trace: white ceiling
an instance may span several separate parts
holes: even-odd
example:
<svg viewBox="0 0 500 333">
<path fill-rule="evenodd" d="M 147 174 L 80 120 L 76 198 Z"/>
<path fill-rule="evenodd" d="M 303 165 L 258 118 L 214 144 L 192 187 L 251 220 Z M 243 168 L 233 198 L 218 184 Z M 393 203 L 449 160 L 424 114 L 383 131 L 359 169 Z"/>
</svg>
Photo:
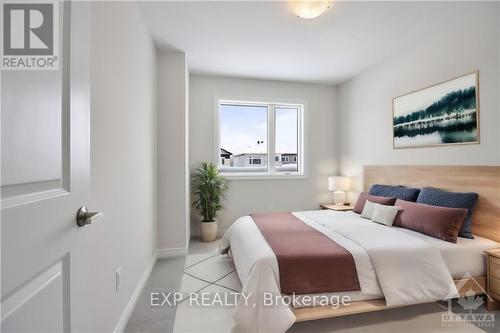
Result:
<svg viewBox="0 0 500 333">
<path fill-rule="evenodd" d="M 140 3 L 144 18 L 159 49 L 182 51 L 186 53 L 191 73 L 226 76 L 334 84 L 344 82 L 366 69 L 414 46 L 439 32 L 442 27 L 460 23 L 473 4 L 444 2 L 335 2 L 334 6 L 317 19 L 305 20 L 296 17 L 291 11 L 287 2 L 162 2 Z"/>
</svg>

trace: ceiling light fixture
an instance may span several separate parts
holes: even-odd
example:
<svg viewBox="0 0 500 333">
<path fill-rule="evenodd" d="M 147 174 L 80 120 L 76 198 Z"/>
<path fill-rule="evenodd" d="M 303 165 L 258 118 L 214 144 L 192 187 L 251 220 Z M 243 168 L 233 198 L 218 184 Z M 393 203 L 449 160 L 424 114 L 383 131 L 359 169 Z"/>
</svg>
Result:
<svg viewBox="0 0 500 333">
<path fill-rule="evenodd" d="M 324 13 L 327 9 L 331 7 L 332 1 L 319 0 L 292 0 L 291 5 L 294 12 L 298 17 L 305 19 L 312 19 L 317 17 Z"/>
</svg>

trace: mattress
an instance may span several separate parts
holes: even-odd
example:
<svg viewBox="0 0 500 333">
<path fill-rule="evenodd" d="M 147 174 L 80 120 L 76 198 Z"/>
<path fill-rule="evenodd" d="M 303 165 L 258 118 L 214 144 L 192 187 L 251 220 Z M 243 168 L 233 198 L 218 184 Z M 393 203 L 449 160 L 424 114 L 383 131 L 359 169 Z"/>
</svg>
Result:
<svg viewBox="0 0 500 333">
<path fill-rule="evenodd" d="M 499 246 L 497 242 L 484 238 L 478 236 L 474 236 L 474 239 L 470 239 L 458 237 L 456 244 L 440 240 L 414 231 L 402 228 L 398 228 L 403 232 L 407 233 L 425 240 L 435 245 L 440 251 L 451 275 L 455 279 L 464 277 L 467 273 L 473 276 L 479 276 L 486 275 L 486 262 L 487 258 L 483 251 L 485 250 L 495 248 Z"/>
<path fill-rule="evenodd" d="M 492 240 L 476 236 L 472 239 L 458 238 L 457 243 L 455 244 L 443 241 L 414 231 L 402 228 L 394 227 L 400 231 L 421 239 L 433 245 L 439 250 L 452 277 L 456 279 L 471 275 L 472 276 L 479 276 L 486 275 L 486 257 L 483 252 L 484 250 L 497 247 L 500 245 Z M 350 292 L 343 292 L 307 295 L 295 295 L 295 308 L 301 308 L 302 299 L 309 299 L 312 295 L 319 299 L 324 296 L 333 299 L 348 296 L 351 301 L 358 301 L 383 298 L 383 295 L 378 286 L 369 289 L 377 291 L 373 293 L 364 293 L 360 291 Z M 295 214 L 307 223 L 307 219 L 315 220 L 316 222 L 330 220 L 333 218 L 358 219 L 362 219 L 359 215 L 352 212 L 338 212 L 327 210 L 322 211 L 317 211 L 299 212 Z M 358 267 L 358 273 L 365 274 L 371 270 L 367 269 L 372 264 L 363 262 L 359 257 L 356 261 L 357 266 L 361 264 L 362 267 Z M 239 270 L 239 262 L 235 262 L 238 274 L 243 284 L 248 272 L 244 269 Z M 263 246 L 251 246 L 254 250 L 250 253 L 257 255 L 256 247 L 266 252 L 268 257 L 270 249 L 266 244 Z M 362 278 L 366 281 L 372 279 L 368 278 Z M 251 217 L 243 217 L 247 220 Z M 364 219 L 368 223 L 374 223 Z M 375 277 L 373 282 L 377 284 Z M 250 252 L 246 252 L 247 257 Z M 338 215 L 340 214 L 349 214 L 347 215 Z M 265 242 L 262 237 L 261 241 Z M 356 257 L 356 253 L 352 254 Z"/>
<path fill-rule="evenodd" d="M 397 228 L 401 231 L 423 239 L 435 245 L 439 250 L 453 278 L 458 279 L 470 276 L 481 276 L 486 275 L 486 262 L 487 258 L 483 251 L 489 249 L 498 247 L 499 243 L 477 236 L 472 239 L 463 238 L 459 237 L 456 244 L 450 243 L 410 230 L 402 228 Z M 338 299 L 345 296 L 349 297 L 351 302 L 358 301 L 363 301 L 383 298 L 383 293 L 371 294 L 365 294 L 360 291 L 353 292 L 331 293 L 308 295 L 299 295 L 295 297 L 297 301 L 294 308 L 308 307 L 307 301 L 303 301 L 305 297 L 309 298 L 313 296 L 320 297 L 325 297 L 329 299 Z"/>
</svg>

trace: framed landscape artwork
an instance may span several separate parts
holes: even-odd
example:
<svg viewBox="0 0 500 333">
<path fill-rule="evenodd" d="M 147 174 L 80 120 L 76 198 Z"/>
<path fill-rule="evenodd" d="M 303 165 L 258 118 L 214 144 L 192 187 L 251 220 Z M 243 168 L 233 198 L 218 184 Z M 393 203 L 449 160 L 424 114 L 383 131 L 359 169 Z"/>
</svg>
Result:
<svg viewBox="0 0 500 333">
<path fill-rule="evenodd" d="M 458 144 L 464 144 L 479 143 L 479 100 L 478 71 L 472 73 L 410 93 L 393 99 L 393 148 L 401 148 Z"/>
</svg>

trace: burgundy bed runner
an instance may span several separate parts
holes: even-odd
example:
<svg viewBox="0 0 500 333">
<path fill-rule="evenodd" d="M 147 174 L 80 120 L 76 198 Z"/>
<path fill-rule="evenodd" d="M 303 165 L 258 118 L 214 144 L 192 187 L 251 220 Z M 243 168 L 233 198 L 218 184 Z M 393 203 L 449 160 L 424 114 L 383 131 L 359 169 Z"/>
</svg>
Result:
<svg viewBox="0 0 500 333">
<path fill-rule="evenodd" d="M 360 289 L 355 263 L 352 254 L 343 247 L 317 230 L 307 225 L 291 213 L 279 213 L 250 214 L 252 218 L 267 242 L 276 255 L 279 267 L 281 293 L 286 294 L 305 294 L 350 291 L 356 291 Z"/>
</svg>

